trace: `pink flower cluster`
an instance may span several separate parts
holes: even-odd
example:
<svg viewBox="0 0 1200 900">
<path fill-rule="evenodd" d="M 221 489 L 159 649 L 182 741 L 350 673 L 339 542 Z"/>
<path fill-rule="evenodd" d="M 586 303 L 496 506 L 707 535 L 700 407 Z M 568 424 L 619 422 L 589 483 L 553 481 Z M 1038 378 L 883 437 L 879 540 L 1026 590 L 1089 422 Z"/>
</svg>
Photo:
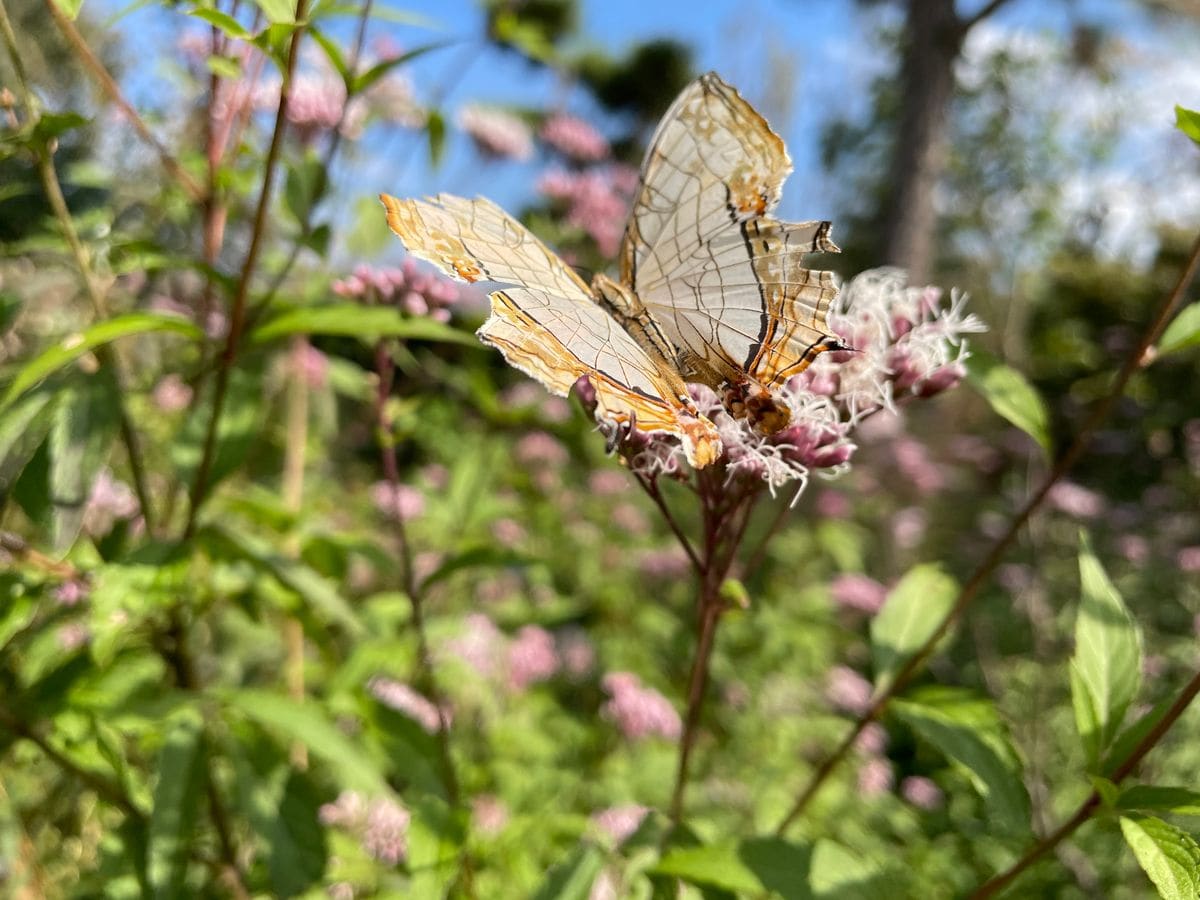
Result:
<svg viewBox="0 0 1200 900">
<path fill-rule="evenodd" d="M 450 309 L 461 297 L 460 288 L 447 278 L 421 269 L 413 259 L 408 258 L 398 267 L 377 269 L 366 265 L 358 265 L 349 277 L 335 281 L 332 285 L 332 291 L 339 296 L 379 303 L 395 302 L 405 313 L 416 316 L 427 315 L 439 322 L 448 322 L 451 315 Z"/>
<path fill-rule="evenodd" d="M 94 482 L 84 510 L 83 527 L 88 534 L 97 537 L 107 534 L 117 521 L 132 519 L 139 514 L 140 508 L 135 494 L 129 486 L 113 477 L 109 470 L 105 469 L 100 471 Z"/>
<path fill-rule="evenodd" d="M 649 807 L 639 804 L 625 804 L 598 811 L 590 817 L 590 821 L 599 833 L 618 846 L 630 837 L 641 825 L 646 816 L 651 812 Z"/>
<path fill-rule="evenodd" d="M 537 625 L 523 626 L 511 640 L 483 613 L 473 613 L 466 618 L 466 630 L 446 644 L 445 651 L 464 662 L 484 678 L 491 678 L 501 674 L 508 689 L 520 693 L 535 684 L 547 681 L 563 673 L 573 678 L 584 677 L 594 668 L 595 650 L 586 635 L 578 629 L 565 629 L 557 635 Z"/>
<path fill-rule="evenodd" d="M 671 703 L 660 693 L 654 689 L 643 686 L 635 674 L 624 672 L 613 672 L 603 676 L 602 685 L 611 698 L 602 707 L 602 715 L 614 723 L 627 739 L 636 740 L 655 736 L 673 740 L 680 736 L 682 729 L 681 718 Z"/>
<path fill-rule="evenodd" d="M 956 384 L 966 373 L 962 363 L 966 353 L 964 334 L 984 330 L 979 320 L 963 311 L 964 299 L 956 294 L 949 307 L 939 307 L 940 291 L 935 288 L 908 288 L 899 269 L 865 271 L 842 289 L 828 317 L 830 327 L 852 350 L 822 353 L 807 370 L 778 389 L 777 396 L 791 411 L 791 425 L 771 436 L 761 434 L 745 420 L 731 417 L 714 391 L 698 384 L 689 387 L 697 406 L 717 427 L 724 448 L 718 463 L 728 479 L 764 482 L 771 492 L 792 481 L 803 487 L 814 470 L 836 474 L 845 469 L 856 447 L 849 436 L 864 419 L 883 410 L 894 410 L 897 400 L 931 396 Z M 650 434 L 600 419 L 600 428 L 634 471 L 644 477 L 686 477 L 690 471 L 678 440 L 670 435 Z M 582 401 L 594 410 L 594 393 L 583 379 L 576 387 Z"/>
<path fill-rule="evenodd" d="M 594 162 L 606 158 L 610 152 L 609 144 L 602 134 L 586 121 L 570 115 L 560 113 L 550 116 L 544 123 L 540 131 L 540 136 L 543 141 L 566 156 L 578 162 Z"/>
<path fill-rule="evenodd" d="M 417 489 L 405 484 L 398 484 L 394 486 L 389 481 L 379 481 L 372 484 L 369 492 L 372 502 L 378 511 L 386 517 L 406 521 L 419 517 L 425 510 L 425 499 L 423 494 Z"/>
<path fill-rule="evenodd" d="M 480 151 L 489 157 L 506 158 L 522 161 L 531 159 L 534 153 L 534 144 L 532 130 L 521 118 L 501 110 L 472 104 L 460 109 L 457 116 L 457 124 L 469 136 Z"/>
<path fill-rule="evenodd" d="M 376 675 L 367 682 L 367 689 L 380 702 L 414 720 L 428 733 L 434 734 L 441 730 L 443 719 L 449 725 L 452 718 L 450 711 L 445 709 L 439 711 L 439 707 L 408 685 L 386 676 Z"/>
<path fill-rule="evenodd" d="M 592 238 L 603 255 L 611 258 L 617 254 L 634 192 L 638 183 L 638 172 L 630 167 L 621 165 L 610 165 L 581 172 L 551 171 L 543 175 L 537 185 L 539 191 L 548 197 L 565 204 L 567 224 L 581 229 Z"/>
<path fill-rule="evenodd" d="M 887 587 L 864 574 L 843 574 L 835 577 L 830 584 L 830 593 L 836 605 L 844 609 L 872 616 L 881 609 L 887 596 Z"/>
<path fill-rule="evenodd" d="M 408 834 L 411 817 L 409 811 L 392 799 L 384 797 L 372 799 L 369 803 L 356 791 L 344 791 L 335 802 L 322 805 L 318 812 L 319 821 L 325 826 L 341 828 L 356 836 L 366 853 L 373 858 L 388 865 L 395 865 L 407 858 Z"/>
</svg>

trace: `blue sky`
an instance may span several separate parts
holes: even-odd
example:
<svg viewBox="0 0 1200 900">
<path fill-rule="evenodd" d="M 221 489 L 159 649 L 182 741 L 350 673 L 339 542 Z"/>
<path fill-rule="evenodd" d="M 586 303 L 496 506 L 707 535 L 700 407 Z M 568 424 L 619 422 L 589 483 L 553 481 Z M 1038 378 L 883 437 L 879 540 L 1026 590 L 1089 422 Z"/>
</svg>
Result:
<svg viewBox="0 0 1200 900">
<path fill-rule="evenodd" d="M 791 220 L 834 217 L 838 192 L 815 164 L 821 127 L 835 116 L 863 111 L 869 81 L 892 63 L 879 55 L 870 35 L 897 4 L 864 4 L 842 0 L 582 0 L 579 45 L 600 46 L 617 55 L 639 41 L 667 36 L 692 46 L 697 70 L 716 69 L 766 114 L 785 139 L 797 167 L 784 192 L 780 215 Z M 433 31 L 383 22 L 374 23 L 372 35 L 387 34 L 407 49 L 450 37 L 456 44 L 421 57 L 407 70 L 422 101 L 436 98 L 447 83 L 455 85 L 440 103 L 450 123 L 458 106 L 468 102 L 540 107 L 563 101 L 564 93 L 554 74 L 487 46 L 480 39 L 484 17 L 474 0 L 377 0 L 377 6 L 415 13 L 438 25 Z M 451 139 L 443 165 L 430 167 L 422 135 L 373 129 L 342 164 L 336 186 L 348 212 L 358 198 L 385 191 L 403 196 L 447 191 L 487 195 L 515 211 L 531 196 L 544 163 L 482 162 L 463 138 Z M 1163 28 L 1138 0 L 1011 0 L 990 23 L 998 28 L 1032 34 L 1067 31 L 1073 22 L 1102 25 L 1154 63 L 1143 77 L 1150 87 L 1164 83 L 1162 97 L 1149 96 L 1162 125 L 1174 102 L 1200 106 L 1184 74 L 1168 77 L 1172 64 L 1195 56 L 1184 52 L 1197 29 Z M 133 12 L 118 22 L 130 50 L 153 46 L 147 65 L 130 60 L 125 78 L 136 105 L 164 106 L 163 81 L 180 24 L 188 19 L 153 5 Z M 603 126 L 614 126 L 581 90 L 566 95 L 566 108 Z M 1154 163 L 1135 152 L 1126 155 L 1127 168 L 1145 170 Z M 113 12 L 127 0 L 95 0 L 95 9 Z M 332 28 L 334 34 L 348 39 L 353 21 L 347 17 Z M 961 2 L 963 10 L 981 4 Z"/>
</svg>

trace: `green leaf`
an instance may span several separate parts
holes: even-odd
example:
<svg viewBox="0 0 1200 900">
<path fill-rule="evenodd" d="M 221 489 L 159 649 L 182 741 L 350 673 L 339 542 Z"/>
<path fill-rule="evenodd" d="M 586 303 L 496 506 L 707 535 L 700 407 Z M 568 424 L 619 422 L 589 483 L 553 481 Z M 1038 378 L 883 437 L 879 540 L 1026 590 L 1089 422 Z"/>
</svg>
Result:
<svg viewBox="0 0 1200 900">
<path fill-rule="evenodd" d="M 1200 145 L 1200 112 L 1190 110 L 1176 104 L 1175 108 L 1176 116 L 1176 127 L 1195 142 Z"/>
<path fill-rule="evenodd" d="M 254 0 L 255 4 L 262 10 L 268 21 L 274 24 L 292 24 L 296 22 L 295 15 L 296 5 L 295 0 Z"/>
<path fill-rule="evenodd" d="M 207 57 L 205 63 L 208 70 L 217 76 L 231 80 L 238 80 L 242 74 L 241 65 L 237 60 L 218 55 Z"/>
<path fill-rule="evenodd" d="M 406 318 L 397 309 L 390 307 L 371 307 L 353 303 L 341 303 L 328 305 L 294 308 L 283 312 L 266 322 L 252 333 L 251 340 L 257 344 L 297 334 L 316 334 L 355 337 L 372 344 L 385 337 L 394 337 L 403 339 L 448 342 L 473 347 L 481 346 L 473 336 L 451 326 L 426 318 Z"/>
<path fill-rule="evenodd" d="M 189 9 L 188 14 L 204 21 L 216 27 L 231 38 L 242 40 L 248 40 L 252 37 L 251 32 L 247 29 L 235 18 L 216 9 L 208 8 Z"/>
<path fill-rule="evenodd" d="M 236 800 L 254 830 L 266 846 L 267 865 L 271 884 L 271 896 L 285 898 L 301 894 L 324 873 L 328 855 L 325 831 L 319 820 L 320 797 L 310 775 L 294 769 L 285 761 L 264 751 L 261 746 L 243 747 L 244 755 L 234 755 L 238 787 Z"/>
<path fill-rule="evenodd" d="M 1130 816 L 1120 818 L 1121 828 L 1127 843 L 1133 851 L 1139 863 L 1164 900 L 1195 900 L 1200 893 L 1200 847 L 1192 837 L 1174 826 L 1154 817 Z"/>
<path fill-rule="evenodd" d="M 988 402 L 995 412 L 1033 438 L 1049 458 L 1053 454 L 1053 449 L 1049 426 L 1049 412 L 1044 400 L 1037 391 L 1022 374 L 991 356 L 978 350 L 973 350 L 968 362 L 968 381 Z"/>
<path fill-rule="evenodd" d="M 950 611 L 959 592 L 958 583 L 936 564 L 922 564 L 911 569 L 891 591 L 884 605 L 871 624 L 871 641 L 877 691 L 885 690 L 903 665 L 931 636 Z"/>
<path fill-rule="evenodd" d="M 766 889 L 758 876 L 741 857 L 738 844 L 719 844 L 704 846 L 686 847 L 669 850 L 650 872 L 654 874 L 670 876 L 698 886 L 708 886 L 752 896 L 760 894 Z"/>
<path fill-rule="evenodd" d="M 1100 771 L 1106 776 L 1110 776 L 1135 750 L 1174 705 L 1175 697 L 1169 696 L 1161 700 L 1122 731 L 1114 741 L 1104 758 Z"/>
<path fill-rule="evenodd" d="M 204 768 L 203 731 L 198 715 L 185 715 L 177 718 L 170 729 L 159 755 L 153 808 L 150 819 L 148 855 L 148 875 L 156 897 L 161 898 L 183 896 L 183 884 L 187 866 L 191 835 L 198 824 Z"/>
<path fill-rule="evenodd" d="M 229 526 L 210 524 L 201 529 L 200 537 L 232 552 L 234 556 L 242 558 L 292 591 L 312 610 L 331 622 L 341 625 L 351 637 L 363 637 L 366 630 L 354 610 L 340 593 L 335 584 L 302 562 L 280 553 L 274 545 L 266 540 Z"/>
<path fill-rule="evenodd" d="M 390 769 L 407 783 L 432 796 L 449 796 L 443 777 L 438 740 L 410 717 L 373 698 L 366 717 L 372 729 L 377 733 L 380 743 L 384 748 Z"/>
<path fill-rule="evenodd" d="M 592 886 L 604 863 L 604 858 L 598 848 L 589 844 L 584 844 L 577 847 L 566 860 L 552 867 L 548 872 L 545 880 L 533 896 L 533 900 L 585 900 L 589 897 Z"/>
<path fill-rule="evenodd" d="M 55 410 L 62 395 L 48 390 L 41 390 L 31 393 L 6 409 L 0 410 L 0 499 L 7 496 L 26 465 L 42 445 L 52 426 L 55 418 Z"/>
<path fill-rule="evenodd" d="M 1135 785 L 1123 790 L 1117 798 L 1116 806 L 1121 809 L 1134 809 L 1153 810 L 1181 815 L 1200 816 L 1200 791 L 1184 787 L 1145 785 Z"/>
<path fill-rule="evenodd" d="M 390 6 L 381 6 L 377 5 L 372 8 L 370 17 L 376 20 L 433 30 L 446 30 L 443 26 L 435 20 L 420 14 Z M 311 14 L 314 20 L 333 17 L 359 17 L 363 14 L 361 4 L 347 3 L 318 3 Z"/>
<path fill-rule="evenodd" d="M 325 53 L 327 59 L 341 78 L 349 95 L 351 84 L 351 75 L 346 61 L 337 43 L 329 38 L 321 29 L 315 26 L 310 26 L 308 33 L 315 40 Z"/>
<path fill-rule="evenodd" d="M 72 111 L 58 113 L 41 113 L 33 129 L 33 134 L 35 138 L 44 143 L 56 139 L 67 132 L 87 125 L 89 120 L 80 114 Z"/>
<path fill-rule="evenodd" d="M 110 372 L 101 371 L 66 391 L 56 408 L 53 428 L 50 435 L 50 457 L 49 488 L 52 505 L 52 544 L 56 551 L 63 552 L 73 544 L 82 526 L 87 503 L 94 480 L 108 458 L 120 424 L 119 396 Z"/>
<path fill-rule="evenodd" d="M 288 165 L 283 204 L 302 227 L 306 223 L 314 205 L 319 201 L 327 183 L 325 168 L 320 159 L 310 151 L 302 161 L 294 165 Z"/>
<path fill-rule="evenodd" d="M 1081 601 L 1075 628 L 1075 653 L 1071 661 L 1072 699 L 1076 714 L 1077 728 L 1087 751 L 1090 766 L 1094 768 L 1117 734 L 1126 712 L 1140 685 L 1142 652 L 1140 631 L 1122 600 L 1093 553 L 1086 535 L 1081 535 L 1080 559 Z"/>
<path fill-rule="evenodd" d="M 79 14 L 82 6 L 83 0 L 53 0 L 54 4 L 71 20 L 75 20 Z"/>
<path fill-rule="evenodd" d="M 1184 308 L 1168 325 L 1158 343 L 1158 354 L 1162 355 L 1190 348 L 1200 344 L 1200 303 L 1193 303 Z"/>
<path fill-rule="evenodd" d="M 450 45 L 454 41 L 440 41 L 420 46 L 398 56 L 386 59 L 376 64 L 353 79 L 351 94 L 357 94 L 367 89 L 390 71 L 411 61 L 416 58 L 429 52 Z"/>
<path fill-rule="evenodd" d="M 914 693 L 911 699 L 892 701 L 891 710 L 922 738 L 936 748 L 966 774 L 973 786 L 986 802 L 990 821 L 1011 833 L 1023 833 L 1028 830 L 1030 813 L 1029 799 L 1020 775 L 1020 762 L 991 701 L 959 690 L 927 688 Z"/>
<path fill-rule="evenodd" d="M 440 111 L 431 108 L 426 115 L 425 129 L 427 136 L 431 165 L 435 168 L 439 166 L 444 154 L 447 130 L 445 120 Z"/>
<path fill-rule="evenodd" d="M 330 226 L 325 222 L 311 229 L 303 239 L 302 244 L 323 258 L 327 255 L 332 234 Z"/>
<path fill-rule="evenodd" d="M 908 895 L 902 883 L 898 883 L 894 873 L 882 871 L 877 864 L 828 839 L 819 839 L 813 848 L 810 881 L 812 891 L 816 900 L 892 900 L 896 897 Z"/>
<path fill-rule="evenodd" d="M 299 742 L 306 746 L 312 755 L 322 760 L 336 775 L 341 786 L 365 792 L 369 796 L 391 796 L 391 791 L 376 761 L 337 727 L 317 704 L 310 700 L 298 700 L 261 690 L 246 689 L 227 692 L 224 696 L 228 708 L 266 727 L 280 732 L 286 742 Z"/>
<path fill-rule="evenodd" d="M 482 545 L 466 549 L 447 558 L 421 582 L 420 589 L 422 593 L 433 585 L 446 579 L 455 573 L 464 569 L 484 567 L 511 567 L 528 565 L 529 559 L 512 551 L 488 545 Z"/>
<path fill-rule="evenodd" d="M 157 332 L 176 333 L 195 340 L 203 340 L 203 332 L 194 325 L 176 316 L 139 312 L 122 315 L 91 326 L 81 334 L 67 339 L 45 351 L 26 364 L 9 384 L 0 404 L 0 412 L 4 411 L 23 393 L 44 379 L 65 367 L 90 350 L 118 339 L 144 333 Z"/>
</svg>

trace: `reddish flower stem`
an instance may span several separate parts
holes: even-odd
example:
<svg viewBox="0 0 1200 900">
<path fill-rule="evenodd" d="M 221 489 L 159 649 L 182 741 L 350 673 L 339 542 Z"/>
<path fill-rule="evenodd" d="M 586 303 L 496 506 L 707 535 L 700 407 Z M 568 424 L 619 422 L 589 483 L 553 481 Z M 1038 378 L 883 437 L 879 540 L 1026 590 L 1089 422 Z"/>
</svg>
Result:
<svg viewBox="0 0 1200 900">
<path fill-rule="evenodd" d="M 1093 435 L 1115 406 L 1135 372 L 1146 363 L 1149 351 L 1181 303 L 1200 266 L 1200 235 L 1198 237 L 1176 284 L 1163 300 L 1138 344 L 1126 358 L 1108 394 L 1103 398 L 1080 428 L 1068 449 L 1058 460 L 1039 487 L 1015 516 L 1006 532 L 994 545 L 964 585 L 954 604 L 929 637 L 902 666 L 893 682 L 873 700 L 871 706 L 855 724 L 850 734 L 818 766 L 776 829 L 776 834 L 783 835 L 802 813 L 824 783 L 850 751 L 855 739 L 870 722 L 880 717 L 892 699 L 902 691 L 922 668 L 938 644 L 962 616 L 1052 488 L 1075 464 L 1087 448 Z"/>
</svg>

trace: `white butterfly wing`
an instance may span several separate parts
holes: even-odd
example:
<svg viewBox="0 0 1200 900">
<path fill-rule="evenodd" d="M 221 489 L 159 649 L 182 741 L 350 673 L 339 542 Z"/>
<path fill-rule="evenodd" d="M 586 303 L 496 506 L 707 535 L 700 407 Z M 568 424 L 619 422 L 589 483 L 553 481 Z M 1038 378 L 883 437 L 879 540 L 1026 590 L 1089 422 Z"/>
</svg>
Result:
<svg viewBox="0 0 1200 900">
<path fill-rule="evenodd" d="M 801 371 L 817 354 L 836 344 L 825 322 L 825 312 L 837 291 L 830 273 L 807 269 L 802 262 L 807 253 L 838 250 L 828 237 L 828 222 L 782 223 L 769 217 L 792 165 L 782 141 L 754 109 L 715 74 L 709 73 L 690 85 L 673 104 L 654 135 L 643 166 L 640 186 L 622 248 L 622 280 L 630 285 L 683 353 L 684 374 L 701 381 L 735 380 L 743 373 L 770 387 Z"/>
<path fill-rule="evenodd" d="M 432 263 L 448 275 L 469 282 L 488 281 L 510 286 L 491 293 L 491 315 L 477 333 L 482 340 L 500 349 L 508 362 L 541 382 L 554 393 L 564 396 L 580 377 L 587 376 L 594 389 L 600 413 L 617 422 L 633 422 L 644 431 L 674 433 L 681 438 L 691 463 L 700 468 L 720 456 L 720 441 L 714 424 L 696 412 L 678 375 L 658 363 L 592 299 L 583 280 L 523 226 L 490 201 L 442 195 L 428 200 L 401 200 L 381 194 L 389 225 L 411 253 Z"/>
</svg>

